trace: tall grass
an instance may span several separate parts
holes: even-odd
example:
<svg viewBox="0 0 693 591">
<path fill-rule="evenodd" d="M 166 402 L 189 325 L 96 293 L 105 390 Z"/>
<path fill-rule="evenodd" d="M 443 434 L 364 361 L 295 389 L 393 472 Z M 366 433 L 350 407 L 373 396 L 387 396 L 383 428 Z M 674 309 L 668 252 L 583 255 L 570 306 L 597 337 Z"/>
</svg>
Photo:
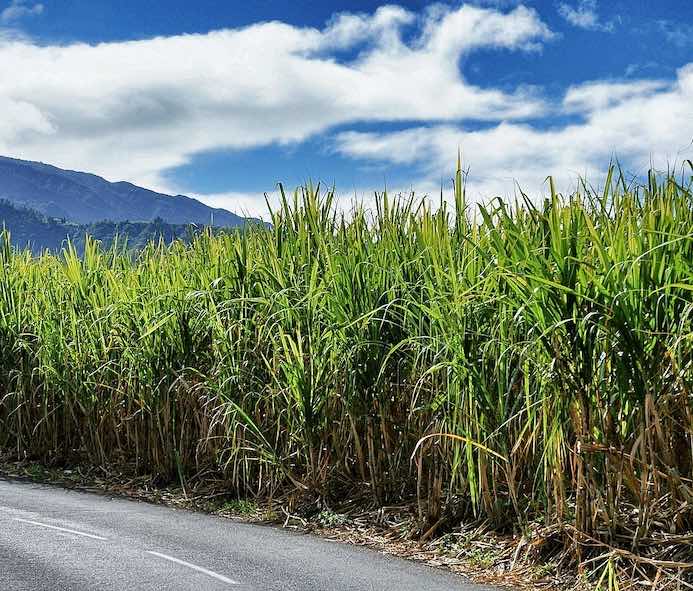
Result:
<svg viewBox="0 0 693 591">
<path fill-rule="evenodd" d="M 95 464 L 134 463 L 138 469 L 181 480 L 210 469 L 221 472 L 231 492 L 265 496 L 292 490 L 333 503 L 356 495 L 375 506 L 416 498 L 421 534 L 452 520 L 484 519 L 501 530 L 521 532 L 540 519 L 580 558 L 585 546 L 600 549 L 612 560 L 632 559 L 635 569 L 687 568 L 693 524 L 693 179 L 651 174 L 645 186 L 629 185 L 617 171 L 610 172 L 600 193 L 585 186 L 569 197 L 552 194 L 542 204 L 493 202 L 470 216 L 458 170 L 453 207 L 379 195 L 374 212 L 358 207 L 346 217 L 337 213 L 332 193 L 309 185 L 284 198 L 271 227 L 224 235 L 201 235 L 190 246 L 152 244 L 136 257 L 88 241 L 82 258 L 69 246 L 60 257 L 12 251 L 6 235 L 0 258 L 0 445 L 18 455 L 56 463 L 84 457 Z"/>
</svg>

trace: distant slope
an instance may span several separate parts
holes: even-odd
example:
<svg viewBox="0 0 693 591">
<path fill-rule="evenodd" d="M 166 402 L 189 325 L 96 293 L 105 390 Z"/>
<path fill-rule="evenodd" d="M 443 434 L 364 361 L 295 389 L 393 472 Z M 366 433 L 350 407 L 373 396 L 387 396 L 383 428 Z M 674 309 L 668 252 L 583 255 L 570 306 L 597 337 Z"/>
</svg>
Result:
<svg viewBox="0 0 693 591">
<path fill-rule="evenodd" d="M 84 224 L 106 219 L 116 221 L 150 221 L 159 218 L 170 224 L 185 224 L 212 225 L 222 227 L 235 227 L 244 225 L 248 219 L 219 208 L 212 208 L 194 199 L 182 195 L 170 196 L 154 192 L 126 182 L 110 182 L 96 175 L 80 172 L 64 170 L 50 165 L 0 156 L 0 198 L 22 206 L 37 210 L 48 216 Z"/>
<path fill-rule="evenodd" d="M 100 241 L 104 247 L 111 247 L 116 236 L 134 250 L 144 247 L 149 241 L 163 239 L 167 244 L 177 239 L 186 241 L 197 231 L 194 226 L 182 224 L 169 224 L 159 219 L 148 222 L 116 222 L 102 221 L 91 224 L 76 224 L 48 217 L 38 211 L 18 206 L 4 200 L 0 200 L 0 229 L 7 229 L 10 233 L 12 244 L 20 249 L 28 248 L 36 255 L 47 249 L 57 253 L 66 245 L 68 238 L 81 254 L 83 250 L 86 234 Z"/>
</svg>

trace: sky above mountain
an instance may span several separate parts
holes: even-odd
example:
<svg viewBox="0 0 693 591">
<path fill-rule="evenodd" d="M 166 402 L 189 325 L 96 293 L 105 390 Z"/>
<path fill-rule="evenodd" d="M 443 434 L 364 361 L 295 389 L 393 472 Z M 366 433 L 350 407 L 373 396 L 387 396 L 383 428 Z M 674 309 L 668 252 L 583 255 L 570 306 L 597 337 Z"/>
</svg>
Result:
<svg viewBox="0 0 693 591">
<path fill-rule="evenodd" d="M 554 175 L 560 188 L 569 190 L 581 175 L 597 186 L 609 162 L 617 159 L 628 174 L 641 174 L 651 167 L 680 166 L 693 156 L 693 17 L 688 0 L 554 0 L 447 2 L 404 1 L 397 3 L 317 0 L 222 2 L 215 0 L 41 0 L 0 1 L 0 154 L 96 173 L 112 180 L 126 180 L 167 193 L 185 193 L 233 211 L 261 215 L 265 209 L 264 191 L 272 193 L 278 180 L 291 187 L 308 179 L 337 185 L 345 201 L 384 188 L 436 193 L 449 188 L 459 148 L 469 172 L 468 191 L 474 199 L 513 195 L 517 184 L 535 196 L 546 192 L 546 175 Z"/>
</svg>

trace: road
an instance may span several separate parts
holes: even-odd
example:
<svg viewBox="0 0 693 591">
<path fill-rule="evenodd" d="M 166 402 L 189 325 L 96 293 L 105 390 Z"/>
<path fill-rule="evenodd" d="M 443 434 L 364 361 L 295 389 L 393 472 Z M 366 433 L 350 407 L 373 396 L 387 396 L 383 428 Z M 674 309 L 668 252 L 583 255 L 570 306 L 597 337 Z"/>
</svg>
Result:
<svg viewBox="0 0 693 591">
<path fill-rule="evenodd" d="M 274 527 L 243 523 L 208 515 L 94 494 L 66 490 L 45 485 L 0 478 L 0 589 L 9 591 L 164 590 L 191 590 L 363 591 L 492 591 L 487 587 L 473 585 L 452 574 L 364 549 Z"/>
</svg>

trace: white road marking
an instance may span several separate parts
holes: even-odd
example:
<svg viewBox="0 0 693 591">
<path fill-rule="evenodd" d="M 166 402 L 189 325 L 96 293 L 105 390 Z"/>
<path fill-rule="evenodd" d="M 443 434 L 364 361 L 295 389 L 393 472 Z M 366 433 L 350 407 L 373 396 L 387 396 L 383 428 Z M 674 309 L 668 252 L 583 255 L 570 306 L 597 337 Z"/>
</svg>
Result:
<svg viewBox="0 0 693 591">
<path fill-rule="evenodd" d="M 18 518 L 14 518 L 15 521 L 17 521 L 58 531 L 70 533 L 76 535 L 85 537 L 97 540 L 105 541 L 108 539 L 103 537 L 91 534 L 73 530 L 37 522 L 35 521 Z"/>
<path fill-rule="evenodd" d="M 200 572 L 225 583 L 232 585 L 237 585 L 241 583 L 209 570 L 170 556 L 154 551 L 147 551 L 147 553 L 191 569 Z"/>
</svg>

